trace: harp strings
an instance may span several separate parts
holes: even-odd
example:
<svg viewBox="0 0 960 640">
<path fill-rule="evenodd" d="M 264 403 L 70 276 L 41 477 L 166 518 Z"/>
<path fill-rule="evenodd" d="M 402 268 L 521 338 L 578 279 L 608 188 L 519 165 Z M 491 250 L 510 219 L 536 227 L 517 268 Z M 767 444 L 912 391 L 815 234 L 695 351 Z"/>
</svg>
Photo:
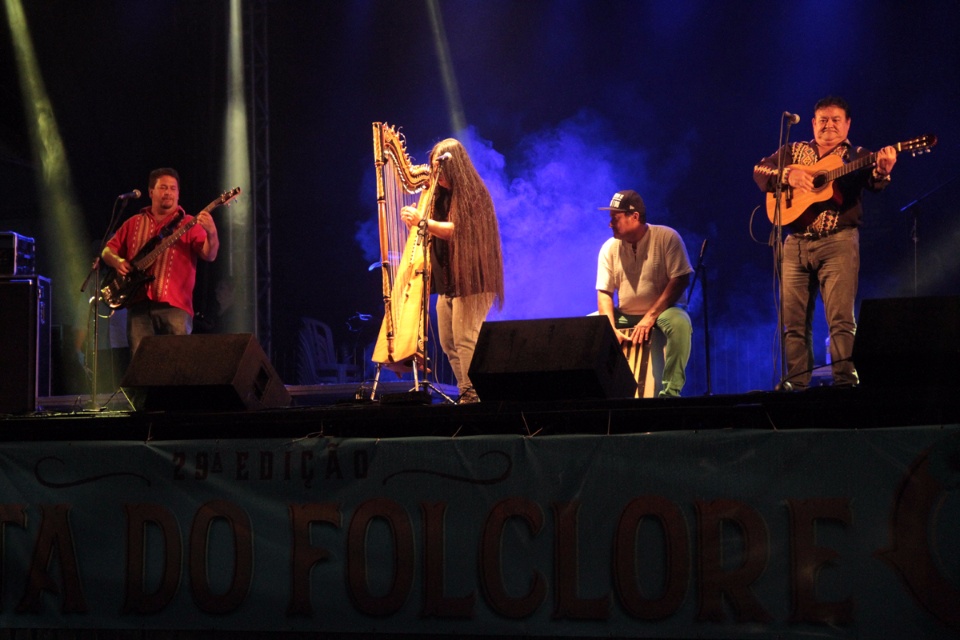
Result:
<svg viewBox="0 0 960 640">
<path fill-rule="evenodd" d="M 401 211 L 404 206 L 417 204 L 420 200 L 419 194 L 425 189 L 432 193 L 430 166 L 414 164 L 406 151 L 405 138 L 396 128 L 376 121 L 373 125 L 375 164 L 377 168 L 377 191 L 383 290 L 385 310 L 381 331 L 374 349 L 372 361 L 390 366 L 408 367 L 410 362 L 422 362 L 423 336 L 423 285 L 428 284 L 423 254 L 417 251 L 417 230 L 409 231 L 401 218 Z"/>
<path fill-rule="evenodd" d="M 404 273 L 401 263 L 409 235 L 409 231 L 401 218 L 401 209 L 406 206 L 416 206 L 419 199 L 419 193 L 410 193 L 405 186 L 401 178 L 401 170 L 392 154 L 387 154 L 387 161 L 384 167 L 384 182 L 387 213 L 386 217 L 388 250 L 388 261 L 390 266 L 391 282 L 391 287 L 395 286 L 398 275 Z M 400 304 L 394 304 L 392 308 L 392 314 L 396 320 L 403 309 Z"/>
</svg>

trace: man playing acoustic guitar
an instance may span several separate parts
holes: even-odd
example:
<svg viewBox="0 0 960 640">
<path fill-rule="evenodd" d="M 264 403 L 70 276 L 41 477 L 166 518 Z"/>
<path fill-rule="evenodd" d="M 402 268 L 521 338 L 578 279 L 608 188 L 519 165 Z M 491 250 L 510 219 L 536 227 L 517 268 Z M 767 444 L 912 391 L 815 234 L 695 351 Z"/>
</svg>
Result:
<svg viewBox="0 0 960 640">
<path fill-rule="evenodd" d="M 197 215 L 195 225 L 177 239 L 152 263 L 151 274 L 145 281 L 145 290 L 130 296 L 127 323 L 131 354 L 135 353 L 142 339 L 151 335 L 185 335 L 191 333 L 193 317 L 193 293 L 196 277 L 197 257 L 211 263 L 216 258 L 219 248 L 217 230 L 208 207 Z M 174 169 L 162 168 L 151 172 L 148 183 L 151 204 L 124 222 L 107 244 L 102 253 L 103 261 L 121 276 L 131 276 L 135 269 L 133 264 L 149 243 L 156 243 L 158 236 L 168 237 L 178 228 L 194 220 L 179 205 L 179 175 Z"/>
<path fill-rule="evenodd" d="M 829 96 L 816 103 L 812 122 L 814 141 L 795 142 L 760 161 L 754 168 L 753 177 L 762 191 L 775 192 L 779 155 L 786 155 L 781 212 L 795 210 L 780 218 L 788 230 L 783 249 L 781 294 L 787 383 L 796 389 L 805 389 L 809 384 L 814 366 L 812 327 L 817 289 L 822 297 L 830 335 L 830 352 L 834 386 L 853 386 L 859 381 L 851 358 L 856 327 L 854 311 L 859 269 L 859 228 L 862 222 L 862 193 L 864 189 L 877 192 L 886 187 L 897 156 L 895 147 L 889 146 L 874 154 L 860 147 L 854 147 L 847 138 L 851 122 L 849 107 L 841 97 Z M 854 163 L 861 160 L 864 167 L 824 185 L 814 177 L 823 169 Z M 798 204 L 809 201 L 809 207 Z"/>
</svg>

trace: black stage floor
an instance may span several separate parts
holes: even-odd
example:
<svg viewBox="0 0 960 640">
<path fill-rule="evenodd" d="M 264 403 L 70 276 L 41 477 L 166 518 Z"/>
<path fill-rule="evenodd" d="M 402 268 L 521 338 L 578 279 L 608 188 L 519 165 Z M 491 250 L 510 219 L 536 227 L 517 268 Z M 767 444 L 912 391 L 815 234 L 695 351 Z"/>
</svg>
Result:
<svg viewBox="0 0 960 640">
<path fill-rule="evenodd" d="M 430 405 L 407 393 L 408 383 L 392 383 L 381 388 L 380 401 L 357 400 L 358 384 L 338 384 L 286 387 L 293 401 L 289 407 L 254 410 L 135 411 L 122 394 L 98 397 L 96 405 L 86 396 L 39 398 L 36 413 L 0 416 L 0 441 L 62 440 L 159 440 L 300 437 L 315 435 L 344 438 L 446 437 L 480 435 L 545 436 L 579 434 L 616 434 L 682 430 L 735 429 L 865 429 L 907 426 L 927 426 L 960 423 L 960 396 L 952 389 L 892 387 L 852 388 L 817 387 L 801 392 L 756 392 L 734 395 L 699 396 L 674 399 L 532 399 L 521 401 L 485 401 L 470 405 L 451 405 L 436 395 Z"/>
</svg>

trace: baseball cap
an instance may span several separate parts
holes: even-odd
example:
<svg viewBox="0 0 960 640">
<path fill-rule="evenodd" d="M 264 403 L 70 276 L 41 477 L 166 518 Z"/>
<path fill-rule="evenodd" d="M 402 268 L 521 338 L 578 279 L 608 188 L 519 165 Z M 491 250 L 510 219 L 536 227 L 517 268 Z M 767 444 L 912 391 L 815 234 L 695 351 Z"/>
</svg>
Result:
<svg viewBox="0 0 960 640">
<path fill-rule="evenodd" d="M 624 190 L 616 192 L 613 196 L 608 207 L 599 207 L 600 210 L 613 210 L 630 212 L 637 211 L 644 215 L 645 211 L 645 205 L 640 195 L 635 190 Z"/>
</svg>

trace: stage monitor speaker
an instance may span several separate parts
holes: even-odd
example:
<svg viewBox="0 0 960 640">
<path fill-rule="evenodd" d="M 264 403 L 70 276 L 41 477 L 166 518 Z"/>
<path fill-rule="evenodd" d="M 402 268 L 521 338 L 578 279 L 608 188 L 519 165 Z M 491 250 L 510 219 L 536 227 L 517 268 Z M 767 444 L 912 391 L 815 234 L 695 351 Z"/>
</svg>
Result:
<svg viewBox="0 0 960 640">
<path fill-rule="evenodd" d="M 151 336 L 142 340 L 121 383 L 121 388 L 137 411 L 172 410 L 187 411 L 249 410 L 286 407 L 292 399 L 254 336 L 250 334 L 206 334 L 178 336 Z"/>
<path fill-rule="evenodd" d="M 481 329 L 469 373 L 470 378 L 481 400 L 541 400 L 633 398 L 637 389 L 637 384 L 622 351 L 618 340 L 607 318 L 602 316 L 530 320 L 485 322 Z"/>
<path fill-rule="evenodd" d="M 39 397 L 50 395 L 51 367 L 51 335 L 52 301 L 50 279 L 42 276 L 0 277 L 0 415 L 36 411 Z"/>
<path fill-rule="evenodd" d="M 852 357 L 863 387 L 956 387 L 960 382 L 960 296 L 872 299 L 862 300 Z"/>
</svg>

